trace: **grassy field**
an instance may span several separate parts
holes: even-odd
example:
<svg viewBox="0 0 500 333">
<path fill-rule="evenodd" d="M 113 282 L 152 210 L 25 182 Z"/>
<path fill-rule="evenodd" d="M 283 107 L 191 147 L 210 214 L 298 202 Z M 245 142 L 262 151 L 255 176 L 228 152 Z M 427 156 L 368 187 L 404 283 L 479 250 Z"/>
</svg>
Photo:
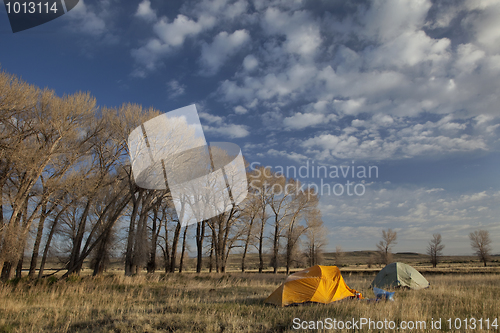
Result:
<svg viewBox="0 0 500 333">
<path fill-rule="evenodd" d="M 64 280 L 49 278 L 37 283 L 23 280 L 0 284 L 0 332 L 295 332 L 294 327 L 307 320 L 304 327 L 314 327 L 327 318 L 345 321 L 358 321 L 365 318 L 374 322 L 393 321 L 395 325 L 401 325 L 403 321 L 425 321 L 425 329 L 398 330 L 402 332 L 410 331 L 429 332 L 450 331 L 448 318 L 452 319 L 452 330 L 458 317 L 463 332 L 466 318 L 469 329 L 474 317 L 477 332 L 492 332 L 499 331 L 492 326 L 486 329 L 487 319 L 490 326 L 500 315 L 500 274 L 438 274 L 426 276 L 431 284 L 429 289 L 418 291 L 401 290 L 396 292 L 395 302 L 372 302 L 352 300 L 338 302 L 328 305 L 315 304 L 280 308 L 264 304 L 265 299 L 285 278 L 283 274 L 228 273 L 224 275 L 203 273 L 199 275 L 192 273 L 158 274 L 125 277 L 121 274 L 111 274 L 97 278 L 73 276 Z M 362 292 L 365 297 L 374 298 L 369 286 L 374 275 L 366 273 L 356 274 L 343 273 L 344 278 L 349 286 Z M 441 330 L 431 329 L 431 318 L 441 321 Z M 388 331 L 385 329 L 369 329 L 366 324 L 359 332 Z M 483 329 L 478 327 L 481 318 Z"/>
</svg>

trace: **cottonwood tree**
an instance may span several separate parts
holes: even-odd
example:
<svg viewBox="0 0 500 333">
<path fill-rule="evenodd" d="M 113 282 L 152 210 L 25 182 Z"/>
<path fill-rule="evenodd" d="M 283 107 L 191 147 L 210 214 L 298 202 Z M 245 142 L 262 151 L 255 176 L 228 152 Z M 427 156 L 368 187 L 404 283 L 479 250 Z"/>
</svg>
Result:
<svg viewBox="0 0 500 333">
<path fill-rule="evenodd" d="M 280 241 L 282 234 L 286 227 L 286 219 L 288 219 L 292 213 L 291 199 L 293 195 L 293 191 L 288 188 L 294 188 L 295 182 L 293 179 L 287 180 L 284 175 L 274 174 L 272 181 L 269 204 L 271 211 L 273 233 L 272 234 L 272 254 L 271 261 L 273 268 L 273 273 L 276 274 L 280 265 L 279 260 Z"/>
<path fill-rule="evenodd" d="M 339 267 L 341 267 L 343 264 L 343 259 L 345 255 L 345 254 L 341 246 L 339 245 L 337 245 L 335 251 L 335 265 Z"/>
<path fill-rule="evenodd" d="M 256 228 L 256 222 L 258 219 L 258 215 L 261 210 L 260 205 L 260 198 L 255 191 L 255 190 L 249 187 L 249 193 L 243 204 L 243 208 L 241 212 L 240 218 L 244 225 L 243 236 L 244 234 L 243 243 L 243 250 L 241 260 L 241 271 L 245 273 L 246 266 L 245 264 L 246 256 L 250 246 L 256 245 L 257 235 L 258 228 Z"/>
<path fill-rule="evenodd" d="M 285 260 L 286 264 L 286 273 L 289 274 L 291 266 L 294 260 L 300 262 L 300 260 L 296 260 L 297 256 L 295 255 L 298 250 L 298 244 L 300 237 L 306 232 L 307 227 L 299 224 L 307 214 L 314 212 L 316 210 L 319 203 L 319 199 L 316 193 L 311 189 L 301 190 L 301 182 L 290 179 L 289 183 L 292 187 L 289 187 L 292 192 L 290 199 L 290 212 L 289 216 L 285 222 L 286 224 L 285 232 L 286 244 Z"/>
<path fill-rule="evenodd" d="M 76 149 L 78 146 L 67 144 L 71 142 L 78 143 L 86 140 L 87 131 L 86 127 L 87 121 L 93 117 L 95 112 L 95 100 L 87 94 L 79 93 L 61 98 L 55 96 L 54 92 L 49 90 L 34 90 L 37 93 L 34 101 L 16 101 L 23 107 L 14 106 L 15 110 L 9 109 L 8 104 L 2 96 L 12 96 L 12 89 L 16 87 L 16 81 L 11 79 L 7 84 L 2 85 L 0 94 L 1 98 L 0 105 L 7 108 L 10 115 L 1 125 L 13 134 L 10 138 L 2 137 L 2 146 L 6 145 L 7 154 L 2 153 L 2 172 L 0 183 L 3 193 L 7 184 L 11 207 L 9 221 L 2 221 L 0 237 L 0 266 L 3 266 L 2 275 L 4 279 L 11 277 L 11 271 L 22 258 L 27 235 L 36 216 L 34 214 L 43 202 L 37 201 L 34 209 L 29 199 L 36 187 L 41 176 L 52 160 L 61 154 L 65 154 L 70 149 Z M 27 87 L 29 92 L 34 89 Z M 28 212 L 30 216 L 24 216 Z"/>
<path fill-rule="evenodd" d="M 491 252 L 491 241 L 488 230 L 477 230 L 470 233 L 469 237 L 471 244 L 472 249 L 474 250 L 476 255 L 478 256 L 479 260 L 483 262 L 485 267 L 487 266 L 487 261 L 489 260 Z"/>
<path fill-rule="evenodd" d="M 392 261 L 392 247 L 397 244 L 396 239 L 397 241 L 397 232 L 390 229 L 386 230 L 388 231 L 382 230 L 382 239 L 377 246 L 382 263 L 386 264 L 386 265 L 391 263 Z"/>
<path fill-rule="evenodd" d="M 323 248 L 327 243 L 327 230 L 324 225 L 322 219 L 320 210 L 316 208 L 313 211 L 306 215 L 306 249 L 305 254 L 309 266 L 313 266 L 321 263 L 323 258 Z"/>
<path fill-rule="evenodd" d="M 442 243 L 442 239 L 441 234 L 433 234 L 433 237 L 429 243 L 427 249 L 427 254 L 430 256 L 431 262 L 434 268 L 436 267 L 439 261 L 439 258 L 442 254 L 442 252 L 445 246 L 440 243 Z"/>
<path fill-rule="evenodd" d="M 273 200 L 274 194 L 273 184 L 275 183 L 276 175 L 268 168 L 261 167 L 252 170 L 249 174 L 249 184 L 251 191 L 257 198 L 256 209 L 258 209 L 257 217 L 258 219 L 257 248 L 259 259 L 259 273 L 262 273 L 264 268 L 264 252 L 265 230 L 270 215 L 267 209 L 270 204 Z"/>
</svg>

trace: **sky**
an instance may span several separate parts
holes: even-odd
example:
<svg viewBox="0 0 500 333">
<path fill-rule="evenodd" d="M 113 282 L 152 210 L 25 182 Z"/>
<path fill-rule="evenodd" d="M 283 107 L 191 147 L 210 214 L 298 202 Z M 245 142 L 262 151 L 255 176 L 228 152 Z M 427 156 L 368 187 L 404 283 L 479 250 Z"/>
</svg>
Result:
<svg viewBox="0 0 500 333">
<path fill-rule="evenodd" d="M 496 0 L 429 1 L 425 0 L 349 1 L 323 0 L 239 0 L 157 1 L 80 0 L 76 7 L 58 19 L 25 31 L 12 33 L 4 6 L 0 6 L 0 68 L 38 86 L 53 89 L 60 96 L 88 90 L 101 106 L 116 107 L 129 102 L 167 112 L 191 104 L 196 104 L 207 141 L 229 141 L 239 145 L 246 159 L 255 166 L 268 166 L 297 177 L 305 184 L 321 187 L 320 207 L 328 233 L 328 250 L 340 245 L 345 250 L 374 250 L 384 228 L 397 230 L 398 240 L 393 252 L 424 252 L 434 233 L 442 233 L 445 255 L 472 254 L 468 236 L 473 230 L 486 229 L 491 233 L 493 253 L 500 253 L 500 185 L 499 176 L 500 150 L 500 2 Z"/>
</svg>

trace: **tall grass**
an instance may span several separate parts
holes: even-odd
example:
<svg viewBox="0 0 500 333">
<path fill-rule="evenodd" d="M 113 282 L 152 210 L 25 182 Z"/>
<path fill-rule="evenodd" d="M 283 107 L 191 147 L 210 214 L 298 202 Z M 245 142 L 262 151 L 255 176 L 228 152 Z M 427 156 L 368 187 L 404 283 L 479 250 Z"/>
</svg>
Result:
<svg viewBox="0 0 500 333">
<path fill-rule="evenodd" d="M 329 318 L 340 320 L 369 318 L 373 321 L 392 320 L 396 322 L 418 320 L 427 322 L 427 329 L 422 331 L 437 332 L 430 327 L 430 319 L 442 318 L 442 331 L 446 331 L 446 319 L 451 318 L 489 318 L 490 322 L 499 316 L 500 300 L 500 279 L 498 275 L 439 275 L 427 277 L 432 287 L 419 291 L 403 290 L 397 291 L 394 302 L 371 302 L 352 300 L 323 305 L 317 304 L 279 308 L 263 304 L 263 300 L 285 279 L 284 275 L 262 274 L 182 274 L 158 275 L 127 277 L 120 275 L 97 278 L 84 278 L 72 277 L 61 281 L 49 280 L 39 283 L 22 280 L 16 283 L 0 284 L 0 332 L 197 332 L 294 332 L 294 318 L 299 318 L 303 321 L 319 321 Z M 368 287 L 374 276 L 343 276 L 349 286 L 362 292 L 365 296 L 373 298 L 373 294 Z M 362 331 L 373 331 L 365 327 Z"/>
</svg>

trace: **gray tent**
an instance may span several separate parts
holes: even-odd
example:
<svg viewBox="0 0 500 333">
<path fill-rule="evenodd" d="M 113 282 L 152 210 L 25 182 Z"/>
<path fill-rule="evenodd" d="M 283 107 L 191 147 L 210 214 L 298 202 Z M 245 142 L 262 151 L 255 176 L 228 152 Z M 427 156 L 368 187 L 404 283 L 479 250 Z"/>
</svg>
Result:
<svg viewBox="0 0 500 333">
<path fill-rule="evenodd" d="M 429 282 L 414 268 L 406 264 L 400 262 L 396 262 L 388 265 L 379 272 L 371 284 L 371 287 L 376 287 L 384 289 L 390 288 L 405 287 L 416 290 L 423 289 L 429 287 Z"/>
</svg>

